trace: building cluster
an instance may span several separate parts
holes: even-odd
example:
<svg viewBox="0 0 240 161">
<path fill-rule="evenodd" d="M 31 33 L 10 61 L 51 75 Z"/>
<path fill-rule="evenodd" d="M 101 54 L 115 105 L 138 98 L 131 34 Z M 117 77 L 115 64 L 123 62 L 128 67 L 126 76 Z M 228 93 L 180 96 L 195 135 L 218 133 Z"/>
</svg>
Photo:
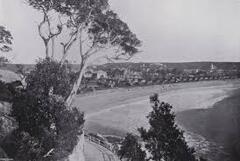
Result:
<svg viewBox="0 0 240 161">
<path fill-rule="evenodd" d="M 84 74 L 83 78 L 83 82 L 81 86 L 79 91 L 83 92 L 96 90 L 109 88 L 122 87 L 142 86 L 149 85 L 164 84 L 184 82 L 216 80 L 235 79 L 240 77 L 240 71 L 236 69 L 228 70 L 224 70 L 218 68 L 212 63 L 208 70 L 196 69 L 189 69 L 179 70 L 175 68 L 169 68 L 165 65 L 161 64 L 156 65 L 156 64 L 148 65 L 142 64 L 136 67 L 131 66 L 125 67 L 112 67 L 102 68 L 98 66 L 94 66 L 87 68 Z"/>
</svg>

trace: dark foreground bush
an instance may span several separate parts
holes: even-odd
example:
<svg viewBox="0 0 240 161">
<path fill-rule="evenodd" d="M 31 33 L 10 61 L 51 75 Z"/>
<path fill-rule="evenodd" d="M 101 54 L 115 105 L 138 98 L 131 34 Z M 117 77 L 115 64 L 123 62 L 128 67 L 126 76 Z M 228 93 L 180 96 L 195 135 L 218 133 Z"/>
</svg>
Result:
<svg viewBox="0 0 240 161">
<path fill-rule="evenodd" d="M 8 88 L 7 84 L 4 82 L 0 80 L 0 101 L 10 102 L 12 98 L 13 94 L 12 93 Z"/>
<path fill-rule="evenodd" d="M 121 146 L 117 154 L 121 160 L 124 159 L 126 159 L 128 161 L 145 161 L 146 159 L 146 155 L 145 151 L 142 150 L 141 145 L 138 141 L 136 137 L 132 134 L 127 134 L 123 141 L 121 142 Z"/>
<path fill-rule="evenodd" d="M 15 118 L 18 123 L 18 128 L 11 134 L 13 135 L 4 140 L 4 149 L 9 156 L 19 161 L 26 161 L 30 160 L 39 161 L 52 161 L 61 160 L 65 158 L 70 154 L 71 154 L 78 141 L 78 138 L 82 131 L 82 126 L 84 122 L 84 118 L 83 113 L 81 113 L 75 108 L 70 110 L 65 106 L 64 101 L 61 97 L 54 96 L 42 97 L 37 97 L 30 91 L 25 90 L 16 95 L 13 101 L 11 115 Z"/>
<path fill-rule="evenodd" d="M 40 59 L 33 70 L 27 75 L 26 80 L 27 85 L 27 89 L 32 91 L 35 95 L 42 96 L 48 96 L 51 89 L 53 94 L 59 95 L 65 98 L 69 95 L 74 79 L 73 77 L 72 79 L 74 73 L 72 72 L 71 71 L 67 64 L 62 65 L 58 62 L 48 58 L 46 59 Z"/>
</svg>

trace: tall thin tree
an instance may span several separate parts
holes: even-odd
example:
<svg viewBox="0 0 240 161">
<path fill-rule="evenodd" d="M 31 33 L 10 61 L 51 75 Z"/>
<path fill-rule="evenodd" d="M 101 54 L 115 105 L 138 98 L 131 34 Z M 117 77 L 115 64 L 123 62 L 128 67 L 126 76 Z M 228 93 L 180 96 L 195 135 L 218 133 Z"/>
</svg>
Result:
<svg viewBox="0 0 240 161">
<path fill-rule="evenodd" d="M 65 34 L 70 31 L 69 38 L 66 42 L 61 42 L 63 50 L 61 61 L 62 65 L 64 63 L 70 53 L 70 50 L 75 43 L 78 47 L 79 55 L 79 74 L 77 79 L 74 84 L 70 94 L 66 100 L 66 104 L 70 107 L 73 99 L 77 93 L 77 89 L 78 90 L 81 83 L 84 71 L 88 65 L 90 60 L 97 58 L 103 58 L 119 60 L 120 59 L 128 60 L 139 51 L 139 47 L 141 43 L 138 39 L 134 33 L 132 33 L 127 24 L 122 21 L 110 8 L 107 0 L 28 0 L 29 4 L 35 8 L 42 11 L 44 16 L 43 20 L 39 26 L 40 35 L 44 42 L 46 49 L 46 57 L 49 57 L 48 50 L 48 44 L 50 39 L 52 39 L 55 34 L 52 34 L 50 30 L 47 37 L 42 34 L 41 29 L 47 21 L 47 26 L 49 26 L 49 18 L 47 13 L 51 10 L 56 11 L 67 19 L 67 30 Z M 63 26 L 59 25 L 57 34 L 60 34 L 63 30 Z"/>
</svg>

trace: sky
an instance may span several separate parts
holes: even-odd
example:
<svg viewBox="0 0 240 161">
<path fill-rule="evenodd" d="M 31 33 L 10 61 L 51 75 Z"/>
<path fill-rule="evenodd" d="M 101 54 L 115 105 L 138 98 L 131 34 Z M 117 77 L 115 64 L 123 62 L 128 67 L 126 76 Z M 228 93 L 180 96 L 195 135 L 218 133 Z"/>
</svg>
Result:
<svg viewBox="0 0 240 161">
<path fill-rule="evenodd" d="M 240 0 L 110 0 L 110 4 L 112 9 L 119 14 L 120 18 L 125 21 L 142 42 L 141 53 L 137 54 L 131 61 L 138 62 L 173 62 L 206 61 L 240 61 Z M 23 0 L 0 0 L 0 24 L 5 26 L 11 31 L 14 38 L 14 42 L 13 51 L 7 54 L 13 63 L 34 63 L 38 57 L 44 57 L 44 48 L 43 43 L 38 34 L 37 26 L 41 19 L 41 14 L 27 5 Z"/>
</svg>

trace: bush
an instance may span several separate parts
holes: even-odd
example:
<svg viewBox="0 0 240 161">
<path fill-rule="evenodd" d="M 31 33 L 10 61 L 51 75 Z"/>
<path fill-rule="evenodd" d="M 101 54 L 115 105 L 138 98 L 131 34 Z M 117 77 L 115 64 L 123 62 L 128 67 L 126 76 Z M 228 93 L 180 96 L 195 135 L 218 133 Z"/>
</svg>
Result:
<svg viewBox="0 0 240 161">
<path fill-rule="evenodd" d="M 156 94 L 150 97 L 150 101 L 153 109 L 147 117 L 149 120 L 150 128 L 147 130 L 141 127 L 139 130 L 142 139 L 146 142 L 145 146 L 147 150 L 151 153 L 151 159 L 157 161 L 165 160 L 166 161 L 197 161 L 197 160 L 194 154 L 194 149 L 189 147 L 188 146 L 183 135 L 183 131 L 180 130 L 175 123 L 175 116 L 172 110 L 172 106 L 166 103 L 158 101 L 158 95 Z"/>
<path fill-rule="evenodd" d="M 84 122 L 84 114 L 80 112 L 75 108 L 70 108 L 65 105 L 65 98 L 70 90 L 71 78 L 69 77 L 70 71 L 66 66 L 61 66 L 59 63 L 49 59 L 39 61 L 32 72 L 26 78 L 27 85 L 26 89 L 23 89 L 17 92 L 12 100 L 11 116 L 15 119 L 18 124 L 17 129 L 12 132 L 10 136 L 7 137 L 3 143 L 4 145 L 4 149 L 8 155 L 16 160 L 21 161 L 33 160 L 36 161 L 57 161 L 64 160 L 67 156 L 71 154 L 74 148 L 77 144 L 79 135 L 82 133 L 82 129 Z"/>
<path fill-rule="evenodd" d="M 8 85 L 4 82 L 0 80 L 0 101 L 4 101 L 9 102 L 11 101 L 13 96 L 12 92 L 8 89 Z"/>
<path fill-rule="evenodd" d="M 83 113 L 79 112 L 76 108 L 69 110 L 66 107 L 63 100 L 55 97 L 44 97 L 38 98 L 34 96 L 31 92 L 27 91 L 22 91 L 19 95 L 14 98 L 11 114 L 11 116 L 15 118 L 18 123 L 18 128 L 15 132 L 15 138 L 18 138 L 15 147 L 16 151 L 13 157 L 17 160 L 22 161 L 28 160 L 30 158 L 34 158 L 34 160 L 59 160 L 68 156 L 72 152 L 78 141 L 78 137 L 81 133 L 83 122 L 84 124 Z M 46 154 L 53 149 L 53 152 L 46 158 L 42 157 Z"/>
<path fill-rule="evenodd" d="M 73 74 L 66 64 L 62 65 L 58 62 L 51 59 L 42 59 L 44 60 L 39 60 L 35 67 L 33 71 L 29 72 L 31 73 L 27 75 L 26 81 L 27 85 L 27 89 L 32 91 L 35 95 L 42 96 L 48 96 L 51 89 L 52 87 L 52 94 L 60 95 L 61 96 L 65 97 L 69 95 L 74 79 L 72 78 Z"/>
<path fill-rule="evenodd" d="M 120 149 L 118 152 L 118 156 L 119 156 L 121 160 L 124 159 L 128 160 L 129 161 L 145 161 L 146 154 L 141 148 L 141 144 L 139 144 L 137 138 L 132 134 L 127 134 L 123 141 L 122 141 Z"/>
</svg>

